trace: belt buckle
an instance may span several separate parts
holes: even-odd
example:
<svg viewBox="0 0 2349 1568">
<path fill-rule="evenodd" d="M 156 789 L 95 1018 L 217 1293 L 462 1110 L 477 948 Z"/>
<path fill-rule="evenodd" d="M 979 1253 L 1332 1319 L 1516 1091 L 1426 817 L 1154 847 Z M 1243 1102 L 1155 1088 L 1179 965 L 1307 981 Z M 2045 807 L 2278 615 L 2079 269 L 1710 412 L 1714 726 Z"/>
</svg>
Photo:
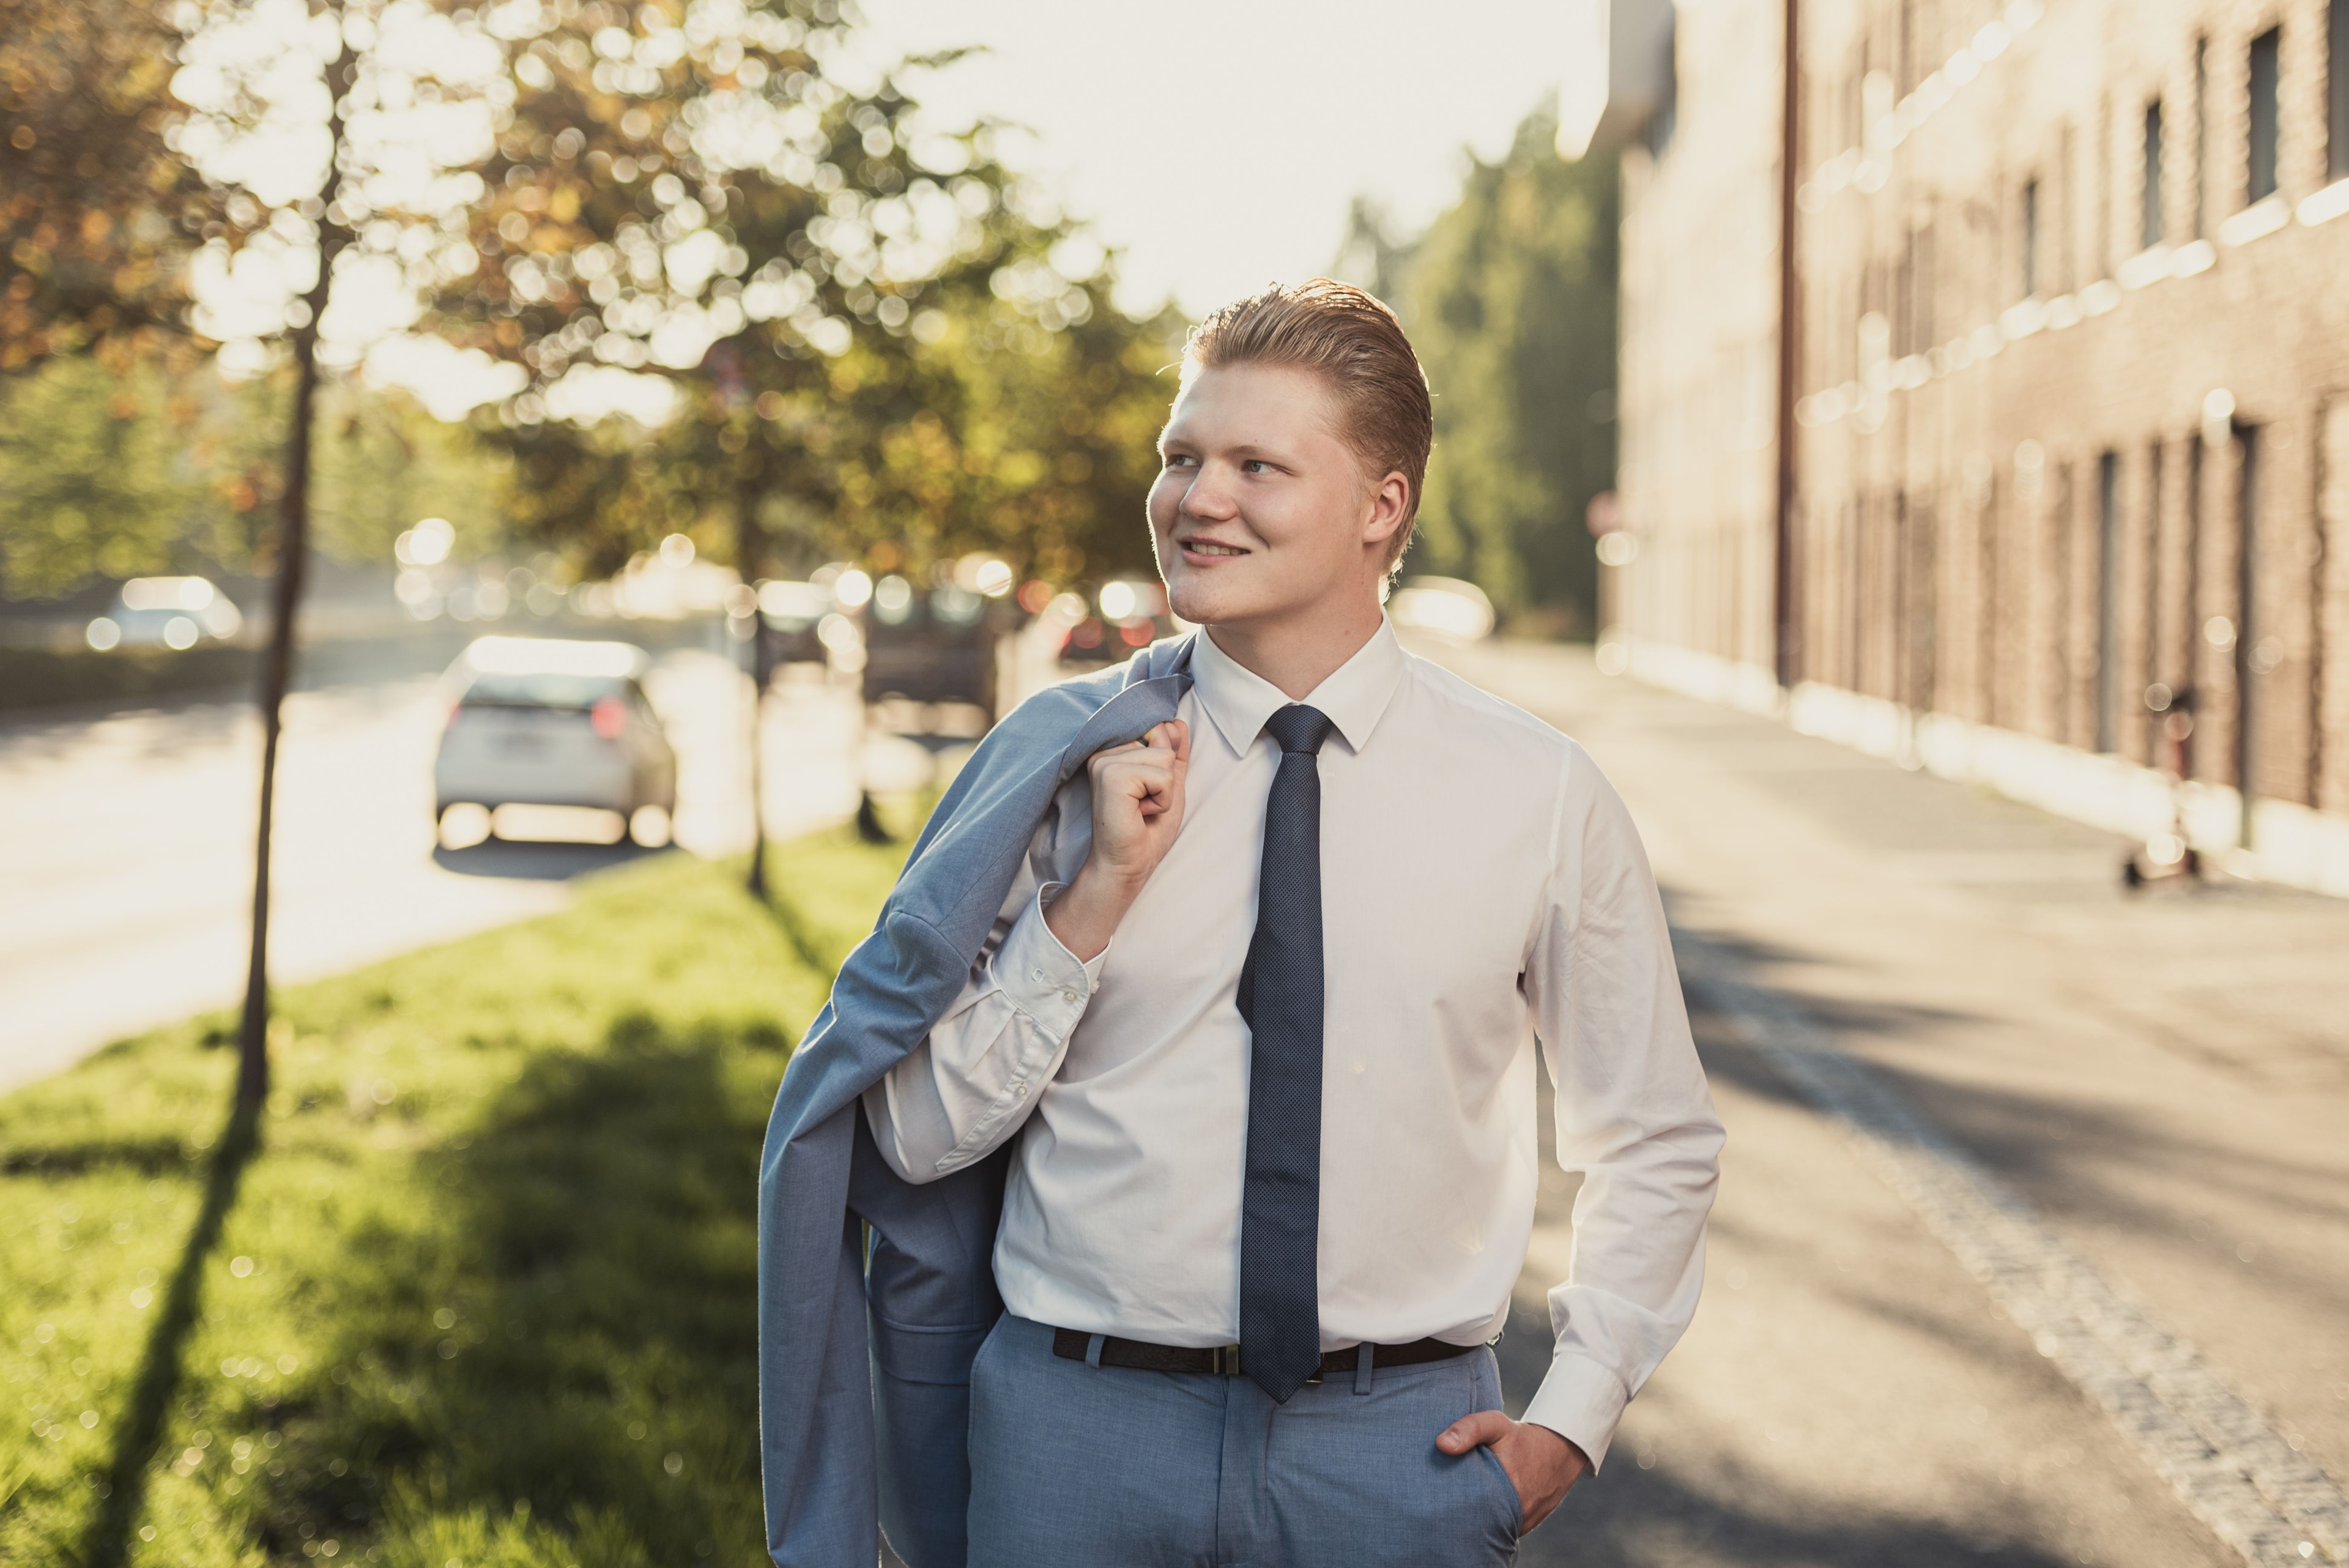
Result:
<svg viewBox="0 0 2349 1568">
<path fill-rule="evenodd" d="M 1212 1347 L 1213 1363 L 1212 1370 L 1215 1375 L 1227 1376 L 1240 1376 L 1240 1347 L 1237 1343 Z"/>
</svg>

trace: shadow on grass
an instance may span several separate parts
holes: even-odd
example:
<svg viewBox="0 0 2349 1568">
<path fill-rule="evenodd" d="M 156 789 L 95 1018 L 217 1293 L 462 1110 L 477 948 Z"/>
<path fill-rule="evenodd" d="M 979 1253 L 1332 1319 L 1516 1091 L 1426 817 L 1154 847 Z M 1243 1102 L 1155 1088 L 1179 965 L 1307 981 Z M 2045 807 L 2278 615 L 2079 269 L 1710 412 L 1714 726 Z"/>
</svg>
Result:
<svg viewBox="0 0 2349 1568">
<path fill-rule="evenodd" d="M 833 974 L 837 969 L 838 958 L 827 954 L 812 922 L 771 874 L 768 890 L 762 905 L 801 962 L 819 974 Z"/>
<path fill-rule="evenodd" d="M 186 1161 L 182 1138 L 175 1135 L 160 1135 L 144 1138 L 97 1138 L 16 1148 L 0 1156 L 0 1175 L 31 1175 L 54 1178 L 85 1175 L 104 1168 L 123 1168 L 149 1176 L 181 1171 Z"/>
<path fill-rule="evenodd" d="M 827 899 L 824 888 L 811 888 L 811 882 L 837 881 L 842 869 L 836 860 L 822 860 L 811 867 L 803 849 L 798 855 L 771 847 L 762 906 L 802 963 L 815 974 L 833 978 L 854 949 L 874 932 L 874 909 L 854 899 L 844 909 L 836 896 Z M 908 844 L 926 815 L 929 803 L 925 798 L 909 810 L 902 802 L 892 805 L 892 815 L 911 819 L 893 828 L 883 826 L 879 846 Z M 871 886 L 872 903 L 877 905 L 895 877 L 896 859 L 891 857 L 885 874 Z M 876 844 L 859 826 L 854 842 L 869 848 Z M 873 807 L 869 794 L 864 808 Z M 795 896 L 804 890 L 813 897 Z"/>
<path fill-rule="evenodd" d="M 164 1294 L 162 1304 L 150 1335 L 99 1489 L 99 1499 L 79 1556 L 88 1568 L 114 1568 L 129 1560 L 131 1533 L 142 1511 L 148 1484 L 173 1398 L 182 1382 L 184 1345 L 202 1319 L 202 1282 L 206 1263 L 218 1242 L 245 1172 L 261 1146 L 255 1111 L 235 1107 L 214 1147 L 201 1209 Z"/>
<path fill-rule="evenodd" d="M 586 1565 L 752 1561 L 764 1546 L 757 1463 L 755 1231 L 758 1161 L 769 1102 L 787 1046 L 780 1029 L 671 1031 L 636 1015 L 616 1022 L 600 1050 L 533 1054 L 467 1136 L 419 1158 L 418 1184 L 429 1218 L 395 1204 L 353 1236 L 336 1312 L 335 1369 L 310 1401 L 284 1414 L 284 1475 L 273 1478 L 262 1544 L 272 1552 L 301 1551 L 305 1539 L 383 1539 L 397 1562 L 492 1559 L 492 1546 Z"/>
</svg>

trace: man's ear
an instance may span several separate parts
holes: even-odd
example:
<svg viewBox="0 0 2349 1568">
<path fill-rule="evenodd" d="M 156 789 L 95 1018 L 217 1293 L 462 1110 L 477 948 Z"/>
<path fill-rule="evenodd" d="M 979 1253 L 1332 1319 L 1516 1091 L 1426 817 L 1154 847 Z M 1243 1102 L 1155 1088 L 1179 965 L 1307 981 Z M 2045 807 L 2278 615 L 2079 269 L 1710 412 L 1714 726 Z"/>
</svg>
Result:
<svg viewBox="0 0 2349 1568">
<path fill-rule="evenodd" d="M 1364 516 L 1361 541 L 1366 545 L 1382 545 L 1390 541 L 1403 525 L 1410 508 L 1412 494 L 1410 481 L 1401 471 L 1390 471 L 1371 491 Z"/>
</svg>

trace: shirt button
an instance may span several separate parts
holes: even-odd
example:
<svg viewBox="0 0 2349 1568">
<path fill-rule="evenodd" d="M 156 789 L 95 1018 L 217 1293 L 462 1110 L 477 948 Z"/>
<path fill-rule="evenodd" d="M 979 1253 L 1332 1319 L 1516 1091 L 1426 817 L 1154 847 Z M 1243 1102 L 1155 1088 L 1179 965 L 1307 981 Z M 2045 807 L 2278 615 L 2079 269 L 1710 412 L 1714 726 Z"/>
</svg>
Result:
<svg viewBox="0 0 2349 1568">
<path fill-rule="evenodd" d="M 1072 991 L 1063 991 L 1061 996 L 1064 1002 L 1073 1003 L 1079 1000 L 1076 992 Z"/>
<path fill-rule="evenodd" d="M 1029 1096 L 1029 1086 L 1023 1082 L 1014 1085 L 1015 1098 L 1023 1099 Z"/>
</svg>

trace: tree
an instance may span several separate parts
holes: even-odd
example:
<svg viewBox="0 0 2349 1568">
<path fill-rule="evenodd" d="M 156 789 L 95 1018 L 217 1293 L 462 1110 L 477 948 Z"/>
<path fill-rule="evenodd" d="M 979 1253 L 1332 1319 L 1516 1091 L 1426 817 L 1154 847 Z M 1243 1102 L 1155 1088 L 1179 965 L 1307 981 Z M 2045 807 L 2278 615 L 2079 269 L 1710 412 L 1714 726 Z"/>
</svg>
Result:
<svg viewBox="0 0 2349 1568">
<path fill-rule="evenodd" d="M 347 121 L 342 90 L 356 76 L 351 22 L 339 11 L 326 12 L 342 47 L 324 74 L 326 109 L 325 169 L 317 197 L 316 277 L 289 317 L 293 387 L 282 479 L 270 634 L 263 662 L 259 704 L 264 729 L 258 814 L 253 914 L 245 998 L 241 1021 L 237 1105 L 248 1113 L 255 1112 L 268 1095 L 269 1073 L 266 1038 L 269 1012 L 267 961 L 276 757 L 282 734 L 282 709 L 291 680 L 295 624 L 307 564 L 314 416 L 319 381 L 318 340 L 320 323 L 329 304 L 336 259 L 351 240 L 351 215 L 340 202 L 341 165 Z"/>
<path fill-rule="evenodd" d="M 675 530 L 753 580 L 847 554 L 920 573 L 973 548 L 994 548 L 1025 569 L 1068 576 L 1142 556 L 1139 512 L 1148 441 L 1134 431 L 1164 400 L 1151 374 L 1165 358 L 1162 331 L 1128 323 L 1109 306 L 1107 257 L 991 158 L 992 130 L 935 135 L 892 76 L 858 83 L 828 64 L 845 57 L 849 25 L 829 0 L 784 0 L 730 8 L 659 0 L 628 10 L 605 3 L 516 16 L 509 35 L 515 108 L 483 171 L 489 194 L 471 220 L 481 275 L 440 294 L 441 330 L 523 367 L 530 383 L 502 408 L 498 425 L 516 462 L 516 527 L 566 549 L 585 571 L 607 570 Z M 595 400 L 621 372 L 664 375 L 674 389 L 663 420 L 597 420 Z M 770 660 L 762 626 L 752 643 L 752 678 L 763 691 Z"/>
<path fill-rule="evenodd" d="M 116 368 L 89 354 L 63 354 L 0 384 L 0 578 L 17 597 L 57 597 L 95 579 L 160 574 L 241 575 L 251 571 L 282 500 L 281 457 L 292 383 L 283 373 L 229 386 L 204 365 L 179 373 L 143 355 Z M 388 558 L 395 536 L 422 515 L 447 516 L 469 542 L 496 538 L 506 470 L 469 429 L 433 420 L 406 394 L 344 381 L 323 387 L 318 408 L 312 509 L 316 547 L 336 559 L 379 562 Z"/>
<path fill-rule="evenodd" d="M 423 516 L 449 519 L 468 548 L 493 548 L 503 541 L 511 469 L 502 453 L 464 425 L 443 423 L 398 389 L 377 389 L 343 379 L 324 388 L 316 411 L 312 509 L 313 543 L 320 554 L 346 561 L 380 563 L 391 559 L 396 538 Z M 282 430 L 281 412 L 269 423 Z"/>
<path fill-rule="evenodd" d="M 190 111 L 168 129 L 170 148 L 202 173 L 226 217 L 191 262 L 222 286 L 244 283 L 244 318 L 192 317 L 195 329 L 265 364 L 273 342 L 283 352 L 289 388 L 272 556 L 273 610 L 259 691 L 264 730 L 252 935 L 242 1027 L 238 1104 L 250 1112 L 267 1094 L 267 955 L 275 763 L 312 523 L 316 429 L 325 372 L 320 337 L 341 274 L 371 267 L 380 286 L 404 276 L 411 287 L 470 258 L 440 236 L 479 182 L 444 177 L 451 149 L 464 142 L 467 99 L 485 125 L 495 118 L 498 79 L 481 83 L 482 61 L 497 59 L 467 12 L 443 17 L 420 0 L 308 0 L 301 5 L 222 0 L 205 12 L 189 11 L 195 31 L 178 54 L 183 65 L 172 86 Z M 271 290 L 281 282 L 295 297 L 281 300 Z"/>
<path fill-rule="evenodd" d="M 0 400 L 0 570 L 13 593 L 38 597 L 68 592 L 96 576 L 127 576 L 165 571 L 182 563 L 181 547 L 192 517 L 207 502 L 206 485 L 188 455 L 196 413 L 160 369 L 142 363 L 119 371 L 76 355 L 17 376 Z"/>
<path fill-rule="evenodd" d="M 1613 484 L 1618 178 L 1612 161 L 1594 157 L 1571 163 L 1556 155 L 1554 117 L 1546 109 L 1526 118 L 1502 161 L 1471 165 L 1460 199 L 1408 248 L 1386 238 L 1375 213 L 1358 207 L 1345 257 L 1375 275 L 1365 286 L 1385 289 L 1409 327 L 1434 391 L 1436 437 L 1410 567 L 1474 579 L 1516 622 L 1586 635 L 1595 624 L 1597 568 L 1583 514 L 1591 498 Z"/>
<path fill-rule="evenodd" d="M 99 349 L 119 366 L 128 354 L 163 351 L 186 360 L 187 259 L 207 232 L 221 233 L 213 191 L 166 141 L 170 127 L 184 109 L 169 90 L 182 39 L 167 5 L 145 0 L 0 0 L 0 374 L 18 371 L 56 355 Z"/>
<path fill-rule="evenodd" d="M 543 9 L 512 38 L 515 113 L 485 171 L 491 197 L 476 210 L 471 239 L 486 263 L 478 282 L 443 293 L 443 329 L 523 365 L 533 380 L 504 410 L 522 473 L 523 523 L 607 569 L 671 528 L 703 526 L 697 542 L 724 559 L 739 539 L 801 559 L 886 545 L 914 566 L 982 545 L 1067 576 L 1130 559 L 1140 535 L 1103 525 L 1140 502 L 1128 430 L 1133 407 L 1163 407 L 1165 324 L 1137 327 L 1109 307 L 1106 257 L 990 158 L 991 131 L 934 135 L 893 78 L 846 87 L 824 64 L 843 56 L 848 26 L 833 5 L 801 0 L 730 10 L 666 2 L 628 10 L 592 3 L 567 17 Z M 582 429 L 577 411 L 606 366 L 676 378 L 678 415 L 657 432 Z M 823 539 L 770 538 L 761 509 L 823 523 Z"/>
</svg>

